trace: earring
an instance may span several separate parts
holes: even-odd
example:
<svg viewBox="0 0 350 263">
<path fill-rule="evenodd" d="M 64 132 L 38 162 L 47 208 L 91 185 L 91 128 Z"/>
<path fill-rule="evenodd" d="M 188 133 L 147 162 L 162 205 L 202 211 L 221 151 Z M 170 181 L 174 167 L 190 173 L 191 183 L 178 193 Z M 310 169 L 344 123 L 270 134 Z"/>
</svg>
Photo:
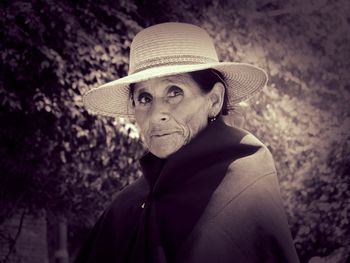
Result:
<svg viewBox="0 0 350 263">
<path fill-rule="evenodd" d="M 210 123 L 213 123 L 216 119 L 216 118 L 215 114 L 211 114 L 211 116 L 209 118 Z M 215 117 L 212 117 L 213 116 Z"/>
</svg>

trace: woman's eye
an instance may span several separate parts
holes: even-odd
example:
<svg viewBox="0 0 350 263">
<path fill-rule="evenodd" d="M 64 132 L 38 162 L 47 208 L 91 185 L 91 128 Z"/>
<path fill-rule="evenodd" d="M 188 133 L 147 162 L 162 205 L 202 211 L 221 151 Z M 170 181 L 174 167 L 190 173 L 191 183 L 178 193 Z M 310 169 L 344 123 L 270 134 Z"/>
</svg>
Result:
<svg viewBox="0 0 350 263">
<path fill-rule="evenodd" d="M 175 97 L 181 95 L 183 95 L 183 93 L 182 89 L 176 86 L 171 86 L 168 92 L 168 96 L 171 97 Z"/>
<path fill-rule="evenodd" d="M 138 102 L 141 104 L 145 104 L 143 105 L 150 103 L 152 100 L 152 96 L 149 94 L 144 92 L 144 93 L 139 94 L 138 98 Z"/>
</svg>

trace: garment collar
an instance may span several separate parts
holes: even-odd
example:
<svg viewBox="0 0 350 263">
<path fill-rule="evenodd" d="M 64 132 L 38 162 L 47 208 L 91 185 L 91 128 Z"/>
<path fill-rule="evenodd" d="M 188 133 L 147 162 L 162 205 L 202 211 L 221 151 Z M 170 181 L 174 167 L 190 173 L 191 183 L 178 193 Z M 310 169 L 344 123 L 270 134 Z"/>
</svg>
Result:
<svg viewBox="0 0 350 263">
<path fill-rule="evenodd" d="M 210 124 L 186 145 L 170 156 L 166 159 L 162 159 L 157 157 L 151 153 L 147 153 L 140 161 L 141 167 L 150 187 L 155 190 L 160 186 L 164 187 L 164 184 L 173 186 L 177 185 L 188 178 L 181 178 L 181 174 L 186 174 L 190 171 L 194 172 L 199 169 L 203 169 L 205 166 L 209 166 L 228 155 L 232 156 L 232 153 L 239 144 L 241 140 L 247 133 L 245 131 L 227 126 L 220 117 L 217 120 Z"/>
</svg>

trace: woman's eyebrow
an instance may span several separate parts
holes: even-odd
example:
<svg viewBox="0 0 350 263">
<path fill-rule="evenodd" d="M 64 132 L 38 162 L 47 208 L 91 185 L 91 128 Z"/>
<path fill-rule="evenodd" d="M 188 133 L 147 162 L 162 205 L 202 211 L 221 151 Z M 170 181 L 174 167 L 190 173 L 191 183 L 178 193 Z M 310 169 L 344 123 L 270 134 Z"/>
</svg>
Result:
<svg viewBox="0 0 350 263">
<path fill-rule="evenodd" d="M 134 91 L 135 94 L 139 94 L 143 92 L 148 92 L 146 87 L 142 86 L 137 87 L 136 85 Z"/>
</svg>

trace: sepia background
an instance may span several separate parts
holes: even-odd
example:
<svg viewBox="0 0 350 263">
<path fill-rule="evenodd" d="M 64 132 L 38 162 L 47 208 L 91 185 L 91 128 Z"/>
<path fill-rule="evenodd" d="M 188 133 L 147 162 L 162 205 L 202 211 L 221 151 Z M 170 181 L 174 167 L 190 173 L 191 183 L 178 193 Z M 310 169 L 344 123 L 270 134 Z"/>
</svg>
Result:
<svg viewBox="0 0 350 263">
<path fill-rule="evenodd" d="M 120 190 L 141 175 L 137 160 L 144 152 L 136 127 L 124 119 L 103 118 L 89 114 L 82 106 L 82 96 L 87 90 L 127 74 L 130 42 L 142 28 L 161 22 L 174 21 L 193 23 L 207 30 L 213 38 L 221 60 L 251 63 L 266 70 L 270 79 L 266 88 L 255 98 L 237 107 L 225 121 L 234 125 L 238 125 L 250 131 L 268 146 L 274 156 L 280 180 L 281 191 L 297 251 L 302 262 L 350 262 L 350 2 L 346 0 L 260 0 L 238 1 L 210 0 L 157 1 L 135 0 L 56 1 L 52 0 L 4 1 L 0 2 L 0 36 L 1 40 L 0 81 L 0 262 L 69 262 L 73 260 L 87 233 L 103 210 Z"/>
</svg>

